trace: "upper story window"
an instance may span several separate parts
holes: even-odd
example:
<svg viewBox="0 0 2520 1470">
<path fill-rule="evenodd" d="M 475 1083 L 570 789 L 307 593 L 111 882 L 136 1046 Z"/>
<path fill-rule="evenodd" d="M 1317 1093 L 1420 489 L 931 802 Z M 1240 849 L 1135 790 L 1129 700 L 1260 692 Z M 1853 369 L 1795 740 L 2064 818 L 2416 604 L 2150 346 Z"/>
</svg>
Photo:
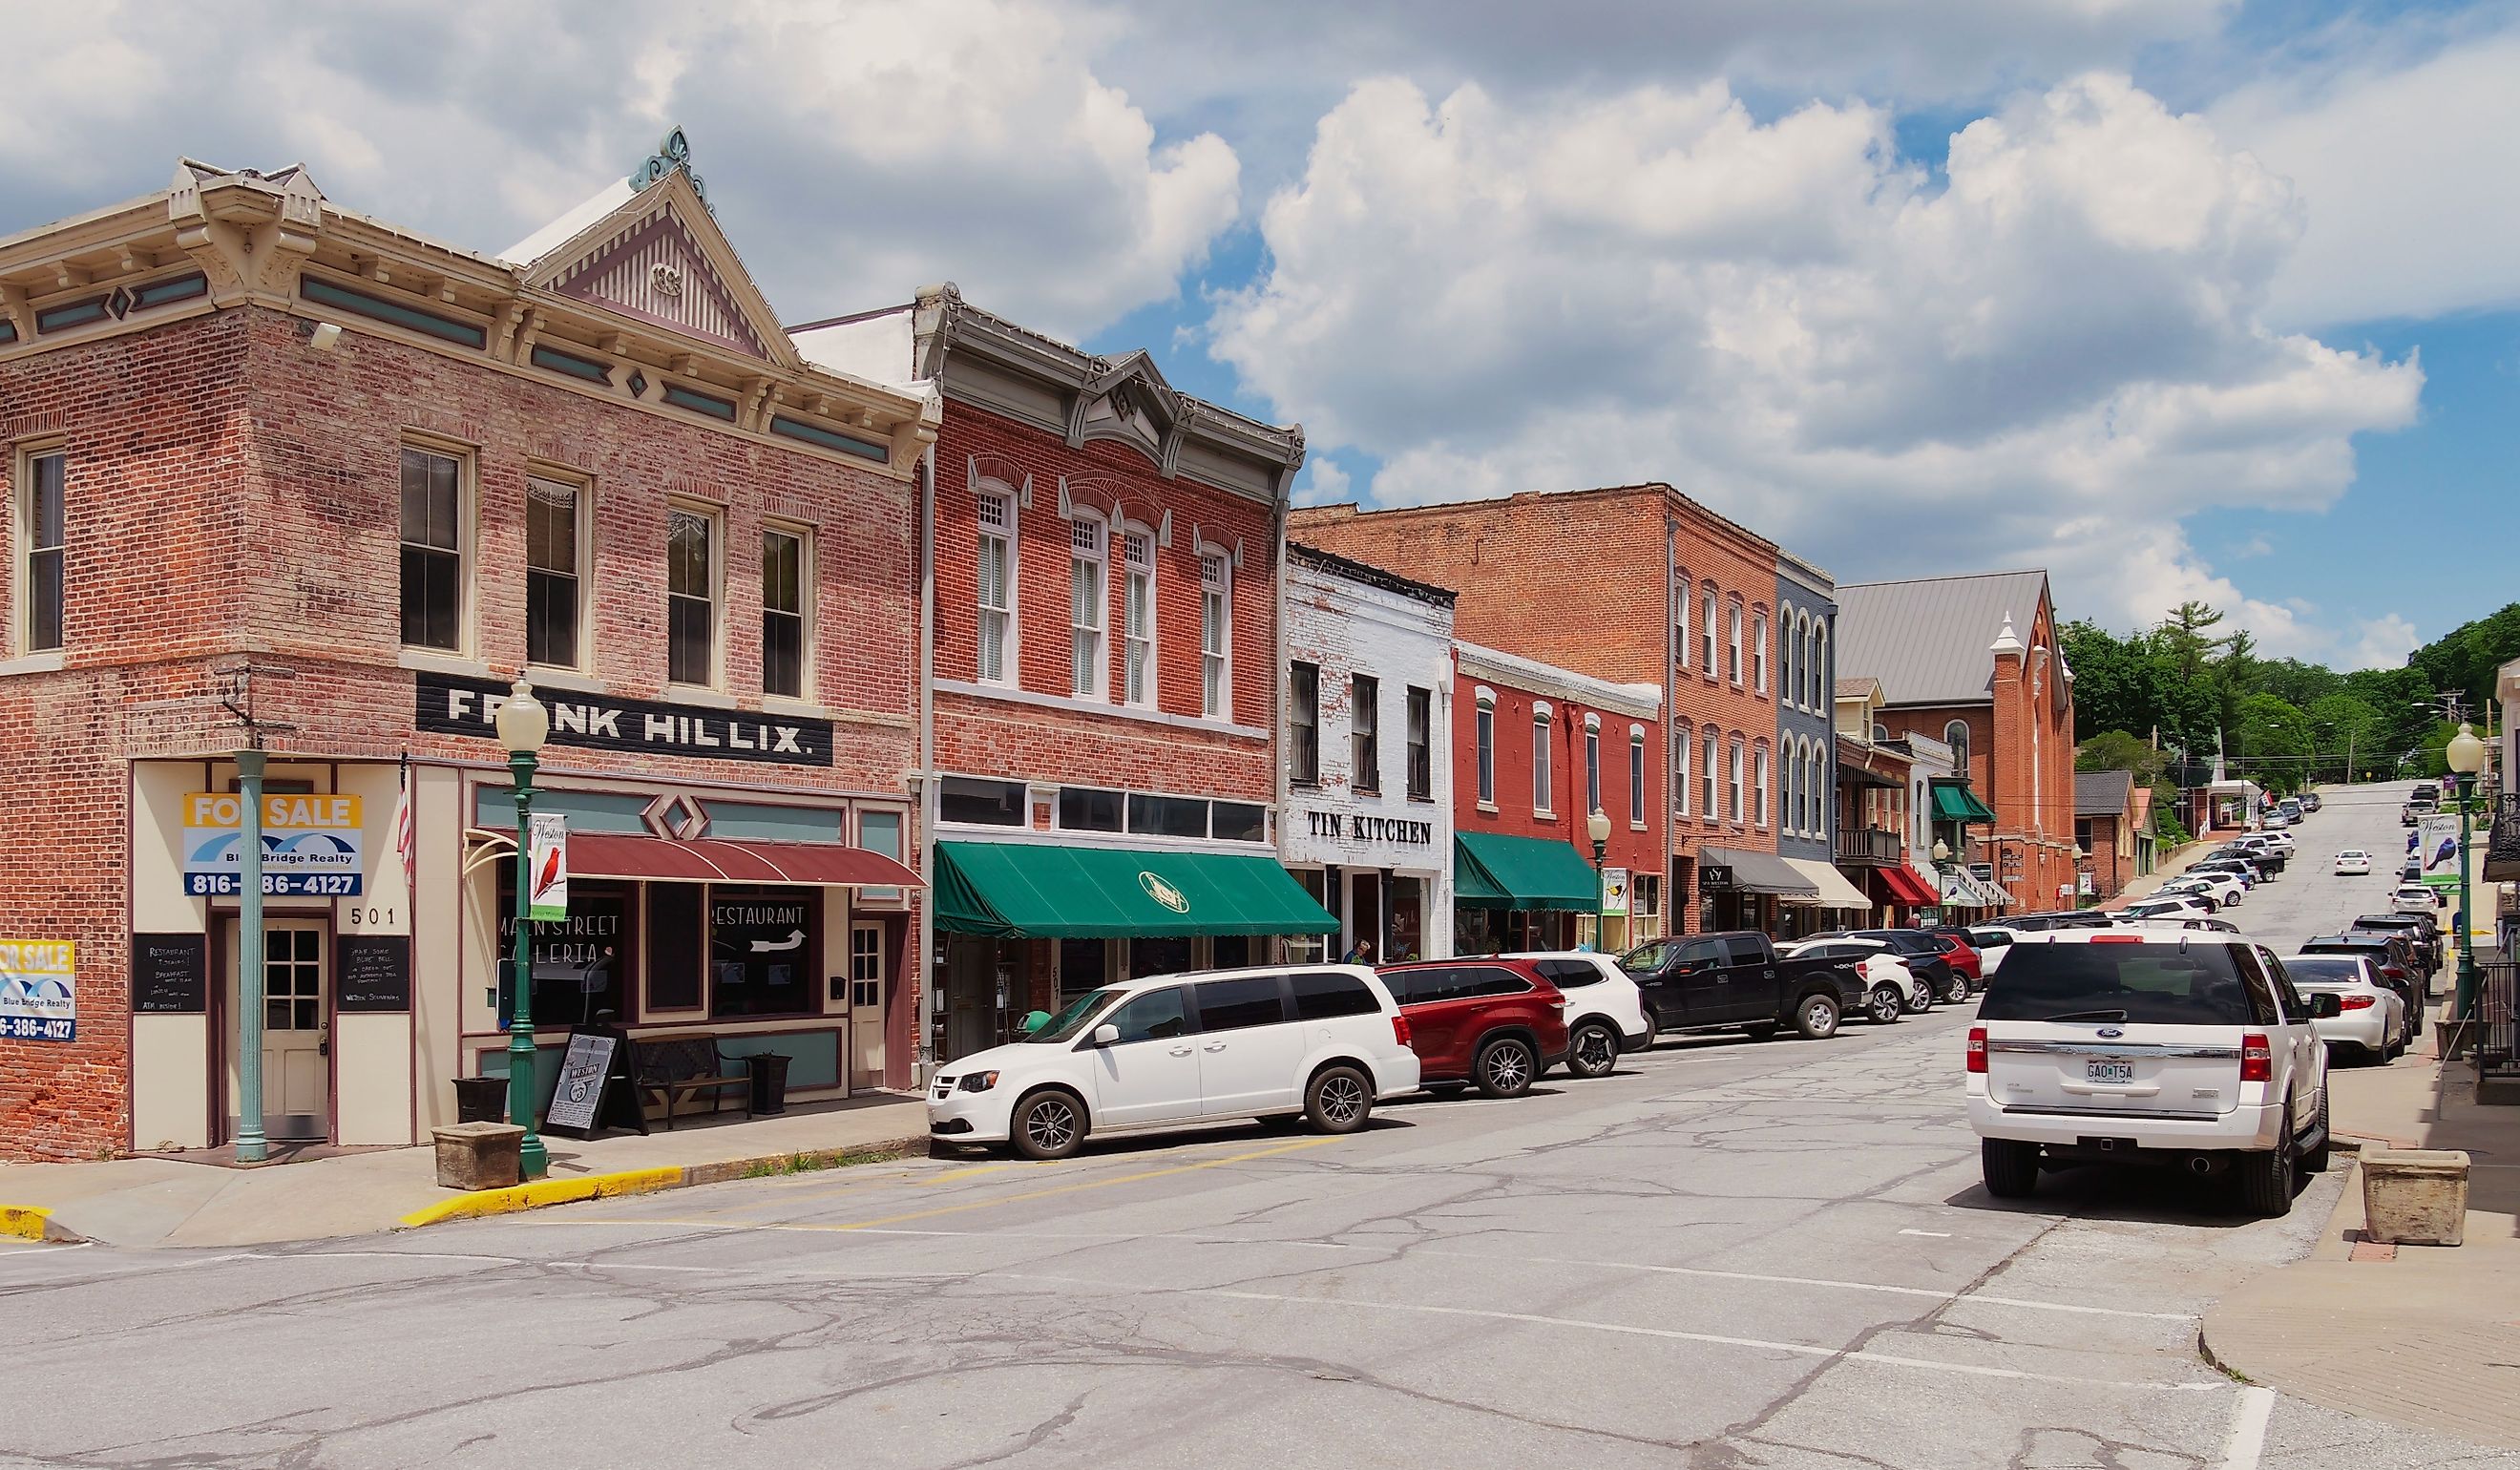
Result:
<svg viewBox="0 0 2520 1470">
<path fill-rule="evenodd" d="M 17 482 L 21 486 L 18 536 L 21 553 L 19 652 L 38 652 L 62 649 L 65 640 L 66 579 L 66 455 L 59 451 L 29 453 L 21 461 Z"/>
<path fill-rule="evenodd" d="M 1756 746 L 1753 793 L 1753 816 L 1756 824 L 1764 828 L 1770 824 L 1771 753 L 1765 742 Z"/>
<path fill-rule="evenodd" d="M 1602 811 L 1600 739 L 1598 724 L 1588 717 L 1585 735 L 1586 785 L 1586 799 L 1585 812 Z"/>
<path fill-rule="evenodd" d="M 1358 793 L 1378 793 L 1381 788 L 1379 757 L 1379 681 L 1372 676 L 1356 674 L 1351 677 L 1350 722 L 1351 747 L 1351 786 Z"/>
<path fill-rule="evenodd" d="M 977 497 L 978 552 L 976 679 L 986 683 L 1010 683 L 1013 629 L 1013 587 L 1016 568 L 1014 503 L 1011 494 L 983 493 Z"/>
<path fill-rule="evenodd" d="M 1947 724 L 1943 739 L 1954 750 L 1953 763 L 1955 773 L 1964 779 L 1969 777 L 1971 731 L 1964 720 L 1953 720 Z"/>
<path fill-rule="evenodd" d="M 1829 672 L 1828 630 L 1825 619 L 1815 622 L 1816 649 L 1813 682 L 1812 707 L 1816 710 L 1826 710 L 1833 702 L 1833 681 Z"/>
<path fill-rule="evenodd" d="M 1711 584 L 1702 589 L 1700 605 L 1701 637 L 1700 646 L 1701 666 L 1705 678 L 1711 681 L 1719 678 L 1718 651 L 1720 601 L 1718 590 Z"/>
<path fill-rule="evenodd" d="M 589 518 L 583 512 L 584 487 L 539 477 L 526 479 L 526 626 L 527 661 L 533 665 L 573 670 L 582 666 L 581 625 L 585 591 L 583 572 L 584 537 Z"/>
<path fill-rule="evenodd" d="M 1797 613 L 1791 605 L 1779 603 L 1777 636 L 1779 679 L 1778 697 L 1786 704 L 1799 706 L 1802 695 L 1796 639 Z"/>
<path fill-rule="evenodd" d="M 1646 821 L 1645 743 L 1644 733 L 1641 727 L 1631 726 L 1629 748 L 1629 819 L 1632 824 L 1642 825 Z"/>
<path fill-rule="evenodd" d="M 1743 650 L 1743 608 L 1737 601 L 1728 604 L 1727 677 L 1733 687 L 1740 688 L 1744 683 Z"/>
<path fill-rule="evenodd" d="M 1232 710 L 1231 668 L 1231 616 L 1232 565 L 1223 552 L 1201 552 L 1201 611 L 1202 715 L 1215 719 L 1231 719 Z"/>
<path fill-rule="evenodd" d="M 1079 697 L 1099 696 L 1102 690 L 1106 574 L 1105 559 L 1105 528 L 1102 520 L 1081 516 L 1071 522 L 1071 587 L 1072 692 Z"/>
<path fill-rule="evenodd" d="M 1742 737 L 1736 735 L 1729 741 L 1726 820 L 1736 824 L 1742 822 L 1744 787 L 1744 743 Z"/>
<path fill-rule="evenodd" d="M 1153 545 L 1150 535 L 1132 530 L 1122 536 L 1125 582 L 1124 633 L 1126 640 L 1124 658 L 1124 703 L 1145 708 L 1154 703 L 1155 662 L 1154 658 L 1155 613 Z"/>
<path fill-rule="evenodd" d="M 451 454 L 406 446 L 401 453 L 400 556 L 401 642 L 408 646 L 462 652 L 465 643 L 465 596 L 469 570 L 467 462 Z"/>
<path fill-rule="evenodd" d="M 667 543 L 668 682 L 704 687 L 716 683 L 719 616 L 719 553 L 722 529 L 717 514 L 696 507 L 672 506 L 667 511 Z"/>
<path fill-rule="evenodd" d="M 1673 630 L 1672 641 L 1673 657 L 1678 668 L 1685 669 L 1689 667 L 1691 655 L 1690 639 L 1690 608 L 1691 589 L 1689 580 L 1683 575 L 1677 581 L 1672 601 Z"/>
<path fill-rule="evenodd" d="M 939 780 L 938 818 L 940 822 L 1014 826 L 1024 826 L 1027 821 L 1025 782 L 951 776 Z"/>
<path fill-rule="evenodd" d="M 1307 786 L 1319 784 L 1320 723 L 1319 669 L 1315 664 L 1300 661 L 1289 664 L 1289 778 L 1294 783 Z"/>
<path fill-rule="evenodd" d="M 1432 800 L 1431 768 L 1432 690 L 1411 687 L 1406 692 L 1407 706 L 1407 795 L 1414 800 Z"/>
<path fill-rule="evenodd" d="M 1800 690 L 1800 701 L 1806 708 L 1817 709 L 1821 706 L 1820 688 L 1821 684 L 1815 624 L 1806 619 L 1802 631 L 1802 682 Z"/>
<path fill-rule="evenodd" d="M 1532 805 L 1535 816 L 1553 812 L 1553 782 L 1552 737 L 1552 711 L 1546 703 L 1535 703 L 1532 737 Z"/>
<path fill-rule="evenodd" d="M 800 528 L 766 527 L 762 534 L 762 692 L 791 698 L 803 698 L 810 627 L 808 612 L 811 563 L 809 535 Z"/>
<path fill-rule="evenodd" d="M 1810 748 L 1808 759 L 1807 780 L 1811 791 L 1809 834 L 1819 836 L 1826 832 L 1831 787 L 1827 773 L 1825 746 L 1816 741 Z"/>
<path fill-rule="evenodd" d="M 1700 816 L 1703 821 L 1714 822 L 1719 815 L 1720 750 L 1720 734 L 1714 727 L 1707 727 L 1702 732 L 1699 754 L 1701 771 Z"/>
<path fill-rule="evenodd" d="M 1687 816 L 1691 785 L 1691 762 L 1692 735 L 1686 726 L 1674 730 L 1672 735 L 1672 759 L 1671 791 L 1674 816 Z"/>
<path fill-rule="evenodd" d="M 1478 701 L 1474 719 L 1477 799 L 1482 806 L 1493 807 L 1496 801 L 1495 736 L 1493 695 L 1483 695 Z"/>
<path fill-rule="evenodd" d="M 1751 639 L 1754 690 L 1764 695 L 1770 691 L 1769 648 L 1770 645 L 1768 615 L 1763 611 L 1753 614 Z"/>
</svg>

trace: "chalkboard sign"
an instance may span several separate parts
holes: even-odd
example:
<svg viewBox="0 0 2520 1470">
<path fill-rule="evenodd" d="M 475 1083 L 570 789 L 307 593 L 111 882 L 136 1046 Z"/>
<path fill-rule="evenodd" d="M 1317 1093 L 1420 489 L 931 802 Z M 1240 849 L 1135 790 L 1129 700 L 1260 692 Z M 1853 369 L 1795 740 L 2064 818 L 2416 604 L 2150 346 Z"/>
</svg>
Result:
<svg viewBox="0 0 2520 1470">
<path fill-rule="evenodd" d="M 200 934 L 164 933 L 133 935 L 131 959 L 133 1009 L 142 1013 L 203 1013 L 206 1007 L 206 936 Z"/>
<path fill-rule="evenodd" d="M 649 1131 L 631 1074 L 631 1044 L 625 1036 L 609 1031 L 581 1030 L 572 1034 L 544 1120 L 545 1132 L 589 1139 L 606 1127 L 630 1128 L 644 1135 Z"/>
<path fill-rule="evenodd" d="M 399 935 L 344 934 L 338 941 L 336 975 L 337 1010 L 343 1012 L 404 1012 L 412 1009 L 410 939 Z"/>
</svg>

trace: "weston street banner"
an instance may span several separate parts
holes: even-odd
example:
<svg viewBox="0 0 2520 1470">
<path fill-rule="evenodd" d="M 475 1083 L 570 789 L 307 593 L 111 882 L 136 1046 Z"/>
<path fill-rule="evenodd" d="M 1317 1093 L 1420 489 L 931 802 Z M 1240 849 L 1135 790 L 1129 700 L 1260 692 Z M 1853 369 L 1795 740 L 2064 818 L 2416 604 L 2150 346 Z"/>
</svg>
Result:
<svg viewBox="0 0 2520 1470">
<path fill-rule="evenodd" d="M 819 719 L 538 689 L 534 694 L 550 709 L 550 744 L 671 756 L 822 767 L 832 765 L 832 725 Z M 426 672 L 416 675 L 416 727 L 423 731 L 496 739 L 493 716 L 510 694 L 510 685 L 494 681 Z"/>
</svg>

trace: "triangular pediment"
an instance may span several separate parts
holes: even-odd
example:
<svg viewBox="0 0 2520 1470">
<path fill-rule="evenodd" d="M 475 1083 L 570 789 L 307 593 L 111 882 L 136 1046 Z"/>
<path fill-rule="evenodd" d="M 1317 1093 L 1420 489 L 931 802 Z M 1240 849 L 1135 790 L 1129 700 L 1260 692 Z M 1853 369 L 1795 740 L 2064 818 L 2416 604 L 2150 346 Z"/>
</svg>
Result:
<svg viewBox="0 0 2520 1470">
<path fill-rule="evenodd" d="M 676 168 L 600 212 L 529 264 L 528 282 L 667 332 L 697 338 L 785 367 L 796 366 L 794 349 L 685 171 Z"/>
</svg>

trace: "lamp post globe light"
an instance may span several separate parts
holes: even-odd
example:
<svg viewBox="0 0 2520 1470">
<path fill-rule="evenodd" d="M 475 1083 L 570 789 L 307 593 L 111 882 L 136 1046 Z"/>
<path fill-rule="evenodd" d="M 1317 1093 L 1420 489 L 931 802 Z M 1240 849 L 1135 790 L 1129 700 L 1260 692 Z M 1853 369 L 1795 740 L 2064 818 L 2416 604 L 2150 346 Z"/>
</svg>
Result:
<svg viewBox="0 0 2520 1470">
<path fill-rule="evenodd" d="M 550 728 L 549 712 L 534 695 L 528 683 L 519 679 L 493 718 L 498 738 L 510 755 L 517 822 L 513 998 L 509 1029 L 509 1122 L 525 1130 L 519 1147 L 520 1176 L 528 1180 L 548 1172 L 548 1156 L 534 1124 L 537 1086 L 535 1035 L 531 1017 L 531 961 L 530 879 L 527 857 L 534 774 Z"/>
<path fill-rule="evenodd" d="M 1605 812 L 1597 807 L 1588 818 L 1587 830 L 1593 849 L 1597 880 L 1596 946 L 1605 952 L 1611 951 L 1606 930 L 1607 915 L 1600 912 L 1605 882 L 1604 869 L 1607 840 L 1611 830 L 1611 823 Z"/>
<path fill-rule="evenodd" d="M 2464 721 L 2446 747 L 2446 763 L 2456 778 L 2461 824 L 2458 880 L 2458 907 L 2454 924 L 2459 955 L 2453 1016 L 2463 1024 L 2473 1018 L 2479 979 L 2468 932 L 2472 927 L 2470 878 L 2470 846 L 2472 842 L 2471 799 L 2486 760 L 2486 746 Z"/>
</svg>

